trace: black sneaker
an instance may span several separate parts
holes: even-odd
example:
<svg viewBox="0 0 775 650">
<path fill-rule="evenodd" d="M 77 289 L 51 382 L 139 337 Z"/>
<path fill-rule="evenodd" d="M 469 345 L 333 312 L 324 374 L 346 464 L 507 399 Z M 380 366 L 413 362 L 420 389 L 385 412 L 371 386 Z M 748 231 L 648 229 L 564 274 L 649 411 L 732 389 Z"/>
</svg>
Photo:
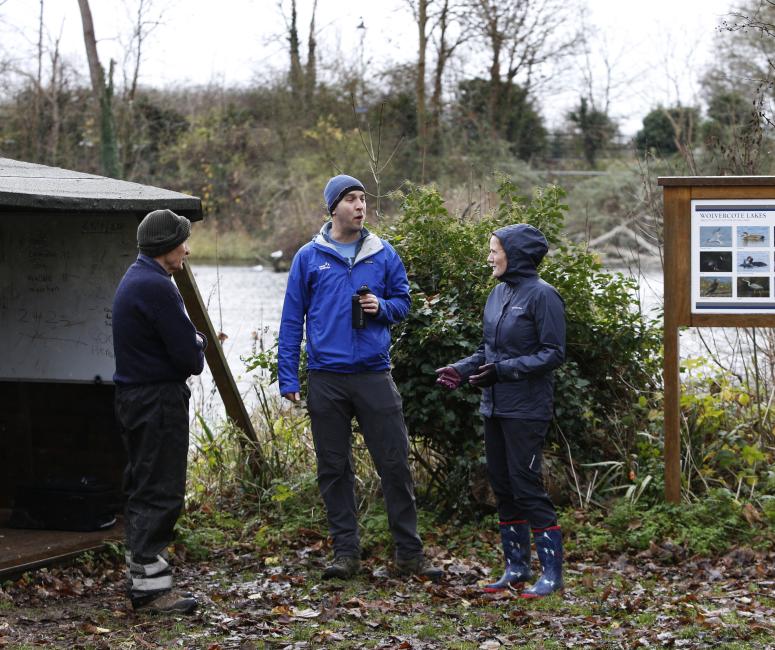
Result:
<svg viewBox="0 0 775 650">
<path fill-rule="evenodd" d="M 360 572 L 360 559 L 353 556 L 346 556 L 342 555 L 335 557 L 331 565 L 324 569 L 322 576 L 323 580 L 334 579 L 349 579 Z"/>
<path fill-rule="evenodd" d="M 196 609 L 198 603 L 195 597 L 191 594 L 187 592 L 180 592 L 172 590 L 160 594 L 152 598 L 132 598 L 132 604 L 134 611 L 139 611 L 157 613 L 190 614 Z"/>
<path fill-rule="evenodd" d="M 397 558 L 395 563 L 399 574 L 404 577 L 415 575 L 436 582 L 440 580 L 443 574 L 443 570 L 435 566 L 422 554 L 408 558 Z"/>
</svg>

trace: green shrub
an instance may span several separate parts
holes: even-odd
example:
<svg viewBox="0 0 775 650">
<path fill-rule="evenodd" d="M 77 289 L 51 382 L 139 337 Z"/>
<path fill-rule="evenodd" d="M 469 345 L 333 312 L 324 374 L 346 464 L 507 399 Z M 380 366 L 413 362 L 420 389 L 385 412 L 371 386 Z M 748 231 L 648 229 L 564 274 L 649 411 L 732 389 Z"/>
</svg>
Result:
<svg viewBox="0 0 775 650">
<path fill-rule="evenodd" d="M 689 503 L 675 504 L 659 503 L 650 505 L 619 500 L 606 516 L 585 517 L 578 520 L 566 514 L 561 521 L 572 548 L 618 553 L 624 551 L 639 552 L 670 543 L 691 555 L 710 555 L 722 553 L 736 545 L 766 544 L 773 532 L 766 522 L 752 526 L 746 519 L 745 514 L 747 506 L 736 500 L 731 492 L 725 489 L 713 489 L 703 499 Z M 670 561 L 677 561 L 684 555 L 683 551 L 663 553 L 657 549 L 657 557 Z"/>
</svg>

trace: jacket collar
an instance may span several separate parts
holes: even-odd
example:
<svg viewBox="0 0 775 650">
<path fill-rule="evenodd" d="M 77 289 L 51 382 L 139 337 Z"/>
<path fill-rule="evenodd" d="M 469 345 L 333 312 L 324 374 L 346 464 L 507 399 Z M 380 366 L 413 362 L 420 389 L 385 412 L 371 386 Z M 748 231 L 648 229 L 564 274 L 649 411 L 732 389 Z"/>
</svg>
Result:
<svg viewBox="0 0 775 650">
<path fill-rule="evenodd" d="M 384 248 L 382 240 L 364 227 L 361 232 L 361 237 L 357 241 L 356 256 L 353 265 L 365 258 L 375 254 Z M 333 224 L 332 221 L 327 221 L 321 228 L 320 232 L 313 237 L 313 243 L 341 257 L 338 252 L 330 237 L 330 232 Z"/>
<path fill-rule="evenodd" d="M 142 253 L 139 253 L 137 259 L 137 263 L 141 266 L 158 273 L 166 277 L 171 277 L 161 265 L 153 258 Z"/>
</svg>

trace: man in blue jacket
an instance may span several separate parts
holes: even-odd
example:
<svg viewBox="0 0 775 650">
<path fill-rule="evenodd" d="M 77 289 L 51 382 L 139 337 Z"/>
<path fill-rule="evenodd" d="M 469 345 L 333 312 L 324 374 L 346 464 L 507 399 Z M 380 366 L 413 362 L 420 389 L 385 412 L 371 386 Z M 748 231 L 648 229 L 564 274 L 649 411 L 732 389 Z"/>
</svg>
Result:
<svg viewBox="0 0 775 650">
<path fill-rule="evenodd" d="M 174 526 L 183 506 L 189 441 L 189 390 L 186 381 L 190 375 L 202 373 L 206 340 L 195 328 L 185 311 L 181 295 L 171 279 L 172 273 L 181 270 L 189 249 L 186 241 L 190 233 L 190 221 L 169 210 L 156 210 L 145 216 L 137 230 L 139 254 L 122 279 L 115 294 L 112 311 L 113 340 L 116 365 L 115 409 L 128 459 L 125 475 L 126 507 L 125 521 L 129 595 L 134 609 L 160 612 L 191 613 L 198 603 L 190 594 L 174 591 L 172 575 L 166 548 L 172 542 Z"/>
<path fill-rule="evenodd" d="M 419 536 L 412 478 L 408 462 L 408 436 L 403 417 L 401 398 L 390 375 L 390 326 L 406 317 L 410 306 L 409 286 L 403 263 L 391 245 L 364 229 L 366 198 L 363 184 L 351 176 L 339 175 L 329 180 L 324 190 L 324 198 L 331 218 L 314 238 L 297 252 L 290 269 L 279 335 L 279 389 L 284 398 L 297 403 L 300 398 L 299 367 L 300 347 L 306 319 L 306 343 L 308 374 L 308 404 L 317 459 L 318 484 L 325 505 L 334 548 L 334 561 L 323 571 L 323 578 L 350 578 L 360 570 L 360 550 L 351 452 L 352 420 L 354 415 L 381 480 L 391 533 L 395 541 L 397 570 L 403 575 L 417 574 L 435 580 L 442 574 L 426 560 Z"/>
</svg>

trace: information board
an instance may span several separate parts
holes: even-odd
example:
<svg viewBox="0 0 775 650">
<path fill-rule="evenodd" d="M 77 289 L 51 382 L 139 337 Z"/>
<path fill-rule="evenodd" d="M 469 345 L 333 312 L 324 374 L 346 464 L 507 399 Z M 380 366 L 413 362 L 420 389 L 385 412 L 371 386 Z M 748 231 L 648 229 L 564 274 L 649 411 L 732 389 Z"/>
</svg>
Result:
<svg viewBox="0 0 775 650">
<path fill-rule="evenodd" d="M 115 369 L 112 340 L 111 306 L 115 290 L 123 274 L 136 256 L 136 221 L 133 217 L 5 214 L 0 219 L 0 379 L 25 380 L 101 381 L 110 382 Z"/>
<path fill-rule="evenodd" d="M 775 284 L 773 276 L 775 265 L 775 200 L 729 200 L 703 199 L 691 201 L 691 297 L 692 313 L 775 313 Z"/>
</svg>

